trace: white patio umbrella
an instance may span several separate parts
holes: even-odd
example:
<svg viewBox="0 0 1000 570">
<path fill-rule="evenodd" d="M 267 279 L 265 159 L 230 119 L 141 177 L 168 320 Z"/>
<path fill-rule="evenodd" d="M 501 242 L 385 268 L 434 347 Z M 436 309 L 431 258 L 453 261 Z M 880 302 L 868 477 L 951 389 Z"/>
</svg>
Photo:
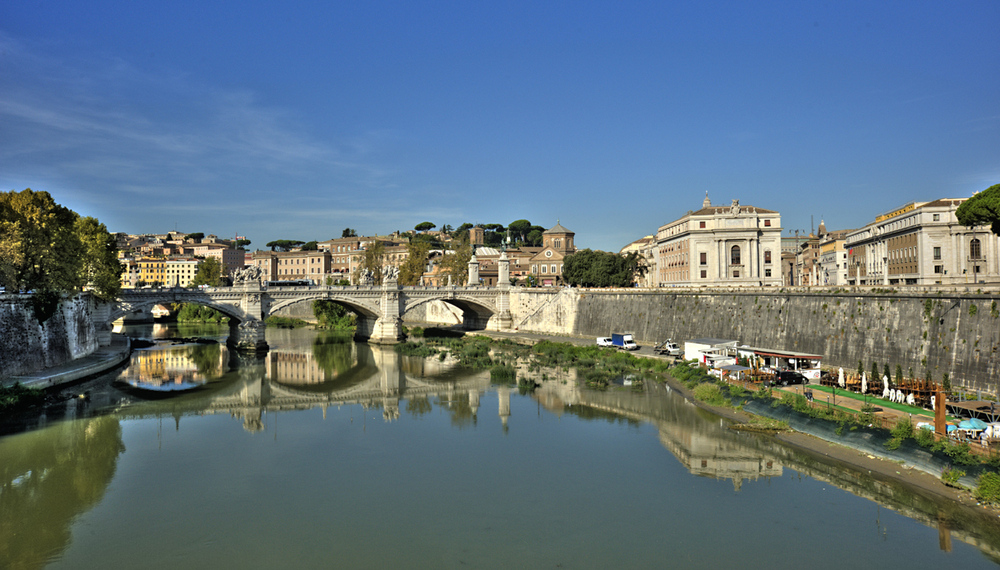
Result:
<svg viewBox="0 0 1000 570">
<path fill-rule="evenodd" d="M 883 382 L 886 386 L 890 386 L 891 388 L 891 381 L 889 378 L 889 377 L 884 375 L 883 378 Z"/>
<path fill-rule="evenodd" d="M 863 374 L 861 384 L 861 392 L 862 394 L 866 394 L 868 389 L 867 382 L 867 380 Z"/>
<path fill-rule="evenodd" d="M 844 388 L 845 388 L 845 381 L 844 377 L 843 368 L 841 367 L 839 368 L 838 377 L 838 383 L 839 387 Z"/>
</svg>

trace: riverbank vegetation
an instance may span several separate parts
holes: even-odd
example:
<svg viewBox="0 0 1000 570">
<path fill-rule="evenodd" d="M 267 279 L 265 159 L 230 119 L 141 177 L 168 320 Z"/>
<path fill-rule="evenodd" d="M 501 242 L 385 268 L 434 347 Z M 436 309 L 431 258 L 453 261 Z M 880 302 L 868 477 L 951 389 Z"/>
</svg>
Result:
<svg viewBox="0 0 1000 570">
<path fill-rule="evenodd" d="M 14 385 L 5 387 L 0 386 L 0 413 L 5 413 L 37 405 L 43 402 L 45 398 L 45 394 L 41 389 L 28 388 L 16 382 Z"/>
<path fill-rule="evenodd" d="M 322 300 L 318 300 L 313 302 L 313 313 L 317 320 L 316 328 L 320 329 L 335 330 L 347 330 L 356 328 L 356 315 L 341 304 L 330 301 Z"/>
<path fill-rule="evenodd" d="M 184 322 L 219 323 L 227 323 L 230 319 L 220 312 L 206 306 L 190 303 L 186 303 L 181 305 L 177 315 L 177 322 Z"/>
</svg>

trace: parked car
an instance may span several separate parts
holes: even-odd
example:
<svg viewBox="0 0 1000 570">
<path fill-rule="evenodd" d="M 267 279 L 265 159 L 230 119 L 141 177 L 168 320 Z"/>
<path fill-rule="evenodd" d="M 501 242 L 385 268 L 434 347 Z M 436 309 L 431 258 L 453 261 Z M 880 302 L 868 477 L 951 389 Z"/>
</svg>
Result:
<svg viewBox="0 0 1000 570">
<path fill-rule="evenodd" d="M 597 346 L 602 347 L 614 347 L 614 346 L 610 337 L 597 337 L 596 342 Z"/>
<path fill-rule="evenodd" d="M 794 371 L 786 370 L 780 372 L 778 375 L 777 382 L 784 386 L 791 384 L 808 384 L 807 378 L 798 372 Z"/>
</svg>

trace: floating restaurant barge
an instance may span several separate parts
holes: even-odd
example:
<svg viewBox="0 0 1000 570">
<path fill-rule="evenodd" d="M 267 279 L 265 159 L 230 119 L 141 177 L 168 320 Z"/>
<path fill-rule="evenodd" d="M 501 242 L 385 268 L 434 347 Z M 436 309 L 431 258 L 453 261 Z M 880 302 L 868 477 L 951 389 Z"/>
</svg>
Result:
<svg viewBox="0 0 1000 570">
<path fill-rule="evenodd" d="M 685 360 L 695 360 L 711 368 L 737 364 L 738 360 L 749 363 L 749 369 L 766 371 L 773 374 L 783 370 L 790 370 L 798 372 L 810 380 L 818 381 L 821 376 L 822 355 L 776 349 L 739 346 L 737 340 L 702 338 L 685 342 L 684 356 Z"/>
</svg>

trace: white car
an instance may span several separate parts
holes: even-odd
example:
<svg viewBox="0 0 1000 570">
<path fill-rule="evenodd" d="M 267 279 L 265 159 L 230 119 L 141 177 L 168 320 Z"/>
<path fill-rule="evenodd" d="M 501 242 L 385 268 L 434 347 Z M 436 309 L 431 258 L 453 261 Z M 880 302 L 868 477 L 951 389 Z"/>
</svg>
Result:
<svg viewBox="0 0 1000 570">
<path fill-rule="evenodd" d="M 614 347 L 614 346 L 610 337 L 597 337 L 596 342 L 597 346 L 602 347 Z"/>
</svg>

